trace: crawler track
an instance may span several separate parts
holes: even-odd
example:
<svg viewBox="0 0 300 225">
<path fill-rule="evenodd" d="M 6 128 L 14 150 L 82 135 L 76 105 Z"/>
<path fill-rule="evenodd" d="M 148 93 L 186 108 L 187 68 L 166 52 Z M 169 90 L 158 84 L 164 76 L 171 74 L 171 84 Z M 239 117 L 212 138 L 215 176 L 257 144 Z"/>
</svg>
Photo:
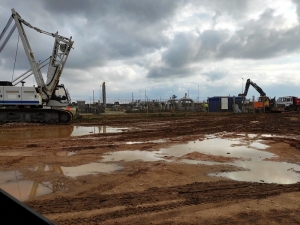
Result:
<svg viewBox="0 0 300 225">
<path fill-rule="evenodd" d="M 72 119 L 72 113 L 68 111 L 64 110 L 56 109 L 38 109 L 30 108 L 26 109 L 0 109 L 0 122 L 2 123 L 15 122 L 27 122 L 48 123 L 69 123 Z"/>
</svg>

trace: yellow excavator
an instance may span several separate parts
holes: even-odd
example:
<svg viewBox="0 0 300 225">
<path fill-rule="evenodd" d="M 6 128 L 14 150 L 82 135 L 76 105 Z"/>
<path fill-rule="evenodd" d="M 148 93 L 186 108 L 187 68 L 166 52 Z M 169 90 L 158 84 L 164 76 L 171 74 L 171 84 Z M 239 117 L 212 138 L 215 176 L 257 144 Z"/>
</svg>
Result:
<svg viewBox="0 0 300 225">
<path fill-rule="evenodd" d="M 257 84 L 253 82 L 249 79 L 247 79 L 245 87 L 244 93 L 239 94 L 238 96 L 242 97 L 246 97 L 249 89 L 250 85 L 254 87 L 255 90 L 259 92 L 260 95 L 258 101 L 254 102 L 254 110 L 257 112 L 273 112 L 277 111 L 276 108 L 276 102 L 275 97 L 271 99 L 267 96 L 266 95 L 266 94 Z"/>
</svg>

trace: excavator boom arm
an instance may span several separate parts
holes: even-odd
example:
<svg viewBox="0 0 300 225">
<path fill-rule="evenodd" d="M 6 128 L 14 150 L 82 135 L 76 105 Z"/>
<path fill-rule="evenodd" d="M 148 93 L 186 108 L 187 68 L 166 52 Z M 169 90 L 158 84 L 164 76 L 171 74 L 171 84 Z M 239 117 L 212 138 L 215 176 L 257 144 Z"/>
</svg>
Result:
<svg viewBox="0 0 300 225">
<path fill-rule="evenodd" d="M 244 93 L 237 95 L 240 96 L 247 96 L 247 95 L 250 85 L 252 85 L 256 91 L 261 95 L 259 96 L 266 96 L 266 94 L 257 84 L 253 82 L 249 79 L 248 78 L 245 86 L 245 88 Z"/>
</svg>

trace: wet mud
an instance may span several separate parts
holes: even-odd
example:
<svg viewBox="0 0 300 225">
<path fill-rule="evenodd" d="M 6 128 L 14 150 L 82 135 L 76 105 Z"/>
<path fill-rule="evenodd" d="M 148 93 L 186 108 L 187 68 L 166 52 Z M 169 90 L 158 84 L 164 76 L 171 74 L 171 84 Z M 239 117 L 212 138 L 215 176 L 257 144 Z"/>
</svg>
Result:
<svg viewBox="0 0 300 225">
<path fill-rule="evenodd" d="M 92 120 L 73 121 L 70 125 L 14 124 L 5 124 L 1 126 L 0 141 L 0 187 L 16 197 L 35 210 L 58 224 L 146 224 L 190 224 L 300 224 L 300 210 L 299 206 L 300 192 L 300 114 L 190 114 L 127 115 L 110 116 L 102 115 Z M 76 127 L 84 127 L 84 133 L 71 136 Z M 292 180 L 287 181 L 277 178 L 281 176 L 285 178 L 291 176 Z M 33 139 L 29 135 L 32 130 L 37 131 Z M 111 132 L 104 132 L 105 128 L 112 127 Z M 42 135 L 42 131 L 50 134 Z M 1 138 L 1 134 L 9 135 Z"/>
</svg>

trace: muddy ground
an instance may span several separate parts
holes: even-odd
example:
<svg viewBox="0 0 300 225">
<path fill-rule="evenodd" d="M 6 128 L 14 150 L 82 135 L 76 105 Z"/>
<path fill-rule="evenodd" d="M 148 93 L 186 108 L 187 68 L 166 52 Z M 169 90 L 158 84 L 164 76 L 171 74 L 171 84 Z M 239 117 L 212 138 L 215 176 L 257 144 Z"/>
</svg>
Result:
<svg viewBox="0 0 300 225">
<path fill-rule="evenodd" d="M 232 138 L 244 134 L 244 139 L 251 138 L 246 135 L 252 133 L 251 139 L 258 139 L 270 147 L 264 150 L 278 155 L 265 160 L 293 163 L 300 166 L 300 114 L 222 114 L 203 113 L 199 114 L 158 114 L 140 115 L 136 114 L 106 115 L 75 120 L 69 125 L 3 124 L 0 129 L 6 132 L 20 130 L 25 134 L 29 129 L 38 131 L 43 128 L 63 127 L 70 128 L 75 125 L 88 126 L 92 125 L 124 128 L 120 133 L 91 133 L 87 135 L 74 137 L 63 134 L 61 138 L 46 137 L 17 139 L 13 137 L 0 141 L 0 171 L 18 171 L 24 180 L 31 180 L 38 184 L 48 184 L 52 193 L 41 195 L 34 195 L 31 189 L 31 196 L 23 202 L 57 224 L 300 224 L 300 183 L 284 184 L 257 182 L 248 182 L 236 181 L 223 177 L 211 176 L 210 173 L 237 171 L 242 169 L 225 163 L 236 159 L 231 157 L 215 156 L 194 152 L 180 158 L 223 163 L 214 165 L 181 163 L 174 157 L 158 161 L 112 161 L 120 168 L 115 171 L 73 177 L 65 175 L 61 168 L 77 166 L 101 161 L 104 155 L 118 151 L 137 150 L 151 152 L 177 144 L 203 139 L 208 135 L 220 135 L 224 138 Z M 295 172 L 300 176 L 300 171 Z"/>
</svg>

